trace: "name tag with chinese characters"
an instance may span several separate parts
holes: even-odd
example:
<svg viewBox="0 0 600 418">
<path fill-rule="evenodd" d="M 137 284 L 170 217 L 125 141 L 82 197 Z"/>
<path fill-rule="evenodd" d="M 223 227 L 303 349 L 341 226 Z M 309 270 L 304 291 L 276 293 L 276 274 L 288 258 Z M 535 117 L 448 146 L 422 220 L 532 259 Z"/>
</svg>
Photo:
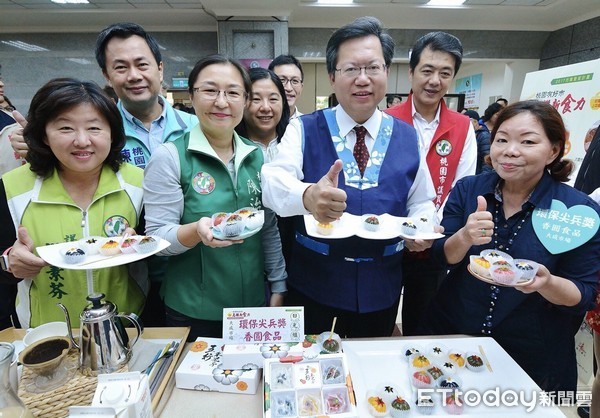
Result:
<svg viewBox="0 0 600 418">
<path fill-rule="evenodd" d="M 304 338 L 304 307 L 273 307 L 251 308 L 223 308 L 223 339 L 225 344 L 238 343 L 293 342 L 302 342 Z"/>
<path fill-rule="evenodd" d="M 538 238 L 547 250 L 553 254 L 558 254 L 569 251 L 582 245 L 589 241 L 596 233 L 599 227 L 599 215 L 593 208 L 583 205 L 577 205 L 567 208 L 565 204 L 558 200 L 553 200 L 550 209 L 537 209 L 533 212 L 532 221 L 534 230 Z"/>
</svg>

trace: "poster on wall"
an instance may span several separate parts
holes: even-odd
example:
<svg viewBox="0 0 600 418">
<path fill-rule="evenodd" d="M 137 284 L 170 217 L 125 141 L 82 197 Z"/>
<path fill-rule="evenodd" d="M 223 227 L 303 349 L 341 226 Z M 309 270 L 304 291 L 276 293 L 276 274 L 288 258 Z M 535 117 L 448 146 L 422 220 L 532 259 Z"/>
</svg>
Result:
<svg viewBox="0 0 600 418">
<path fill-rule="evenodd" d="M 586 150 L 600 124 L 600 59 L 580 63 L 528 73 L 525 79 L 521 95 L 521 100 L 536 99 L 550 103 L 557 109 L 563 118 L 567 131 L 567 142 L 564 156 L 574 161 L 577 171 L 582 161 Z M 576 177 L 576 171 L 571 176 L 571 185 Z"/>
<path fill-rule="evenodd" d="M 465 99 L 464 108 L 469 109 L 479 109 L 481 86 L 482 78 L 482 74 L 477 74 L 475 75 L 468 76 L 456 80 L 455 85 L 455 92 L 465 94 Z"/>
</svg>

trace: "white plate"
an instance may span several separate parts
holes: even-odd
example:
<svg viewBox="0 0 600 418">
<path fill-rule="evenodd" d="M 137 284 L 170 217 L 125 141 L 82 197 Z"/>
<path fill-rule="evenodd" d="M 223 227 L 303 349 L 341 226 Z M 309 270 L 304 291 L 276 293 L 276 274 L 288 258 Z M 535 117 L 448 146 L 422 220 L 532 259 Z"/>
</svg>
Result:
<svg viewBox="0 0 600 418">
<path fill-rule="evenodd" d="M 409 235 L 404 234 L 400 231 L 399 236 L 406 239 L 416 240 L 414 239 L 429 240 L 433 240 L 438 239 L 444 237 L 444 234 L 433 232 L 418 232 L 414 235 L 411 236 Z"/>
<path fill-rule="evenodd" d="M 386 213 L 381 215 L 376 215 L 379 219 L 380 223 L 380 227 L 378 231 L 374 232 L 366 230 L 363 225 L 362 216 L 354 215 L 347 213 L 343 213 L 342 217 L 338 220 L 334 222 L 334 227 L 331 235 L 323 235 L 318 232 L 316 227 L 317 221 L 311 214 L 304 215 L 304 219 L 306 230 L 308 235 L 318 238 L 333 239 L 347 238 L 354 235 L 367 239 L 376 240 L 383 240 L 395 238 L 399 236 L 403 238 L 414 239 L 434 239 L 443 238 L 443 234 L 430 232 L 418 233 L 413 236 L 406 236 L 401 233 L 401 224 L 406 221 L 412 219 L 405 217 L 397 217 Z"/>
<path fill-rule="evenodd" d="M 489 278 L 481 275 L 471 269 L 470 265 L 467 265 L 467 269 L 470 274 L 479 280 L 493 285 L 505 287 L 517 287 L 529 285 L 535 281 L 535 277 L 527 280 L 520 280 L 514 284 L 505 284 L 499 283 L 495 281 L 490 277 Z"/>
<path fill-rule="evenodd" d="M 540 406 L 539 401 L 541 390 L 535 383 L 518 365 L 491 337 L 478 337 L 474 338 L 410 339 L 410 343 L 422 347 L 442 343 L 450 350 L 479 353 L 479 346 L 483 347 L 485 355 L 492 369 L 492 373 L 486 368 L 478 373 L 462 369 L 456 374 L 462 381 L 464 390 L 476 389 L 481 395 L 487 390 L 500 389 L 500 394 L 504 390 L 523 391 L 525 398 L 530 401 L 533 393 L 539 398 L 534 410 L 528 413 L 523 405 L 509 407 L 505 406 L 487 406 L 483 404 L 476 406 L 465 406 L 461 417 L 477 418 L 493 416 L 545 417 L 543 418 L 564 417 L 557 406 Z M 415 401 L 416 393 L 409 382 L 408 364 L 402 352 L 409 340 L 405 339 L 378 339 L 376 340 L 343 340 L 343 346 L 355 391 L 358 417 L 370 417 L 366 402 L 366 392 L 380 387 L 382 383 L 389 382 L 399 387 L 400 395 L 410 403 L 411 409 L 409 417 L 422 417 L 416 410 Z M 439 417 L 448 415 L 441 405 L 439 394 L 434 393 L 432 397 L 436 405 L 432 416 Z"/>
<path fill-rule="evenodd" d="M 259 227 L 254 229 L 248 229 L 245 227 L 241 234 L 238 235 L 233 237 L 226 237 L 222 231 L 213 228 L 212 231 L 214 238 L 221 240 L 241 240 L 252 236 L 259 232 L 262 228 L 262 226 Z"/>
<path fill-rule="evenodd" d="M 125 254 L 121 253 L 111 256 L 106 256 L 99 254 L 87 256 L 81 263 L 75 264 L 66 263 L 60 251 L 66 247 L 72 247 L 77 246 L 77 242 L 68 242 L 57 244 L 37 247 L 36 249 L 40 257 L 50 265 L 65 269 L 80 270 L 97 269 L 117 266 L 134 262 L 148 257 L 161 251 L 170 246 L 170 243 L 166 240 L 155 237 L 154 238 L 159 240 L 158 246 L 154 251 L 147 253 L 137 253 Z M 115 237 L 116 240 L 121 238 Z"/>
</svg>

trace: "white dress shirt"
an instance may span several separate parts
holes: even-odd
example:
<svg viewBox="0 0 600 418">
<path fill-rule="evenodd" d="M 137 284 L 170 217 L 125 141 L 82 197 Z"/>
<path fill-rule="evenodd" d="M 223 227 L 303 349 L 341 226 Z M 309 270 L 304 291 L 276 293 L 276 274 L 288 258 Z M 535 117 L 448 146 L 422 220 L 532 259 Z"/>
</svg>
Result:
<svg viewBox="0 0 600 418">
<path fill-rule="evenodd" d="M 303 157 L 304 143 L 302 131 L 302 123 L 300 119 L 291 120 L 281 141 L 278 146 L 278 153 L 272 161 L 262 167 L 261 181 L 263 192 L 263 204 L 272 209 L 281 216 L 290 216 L 308 214 L 309 212 L 304 206 L 302 199 L 304 192 L 312 183 L 303 183 Z M 430 219 L 435 219 L 434 215 L 435 209 L 433 202 L 435 195 L 434 188 L 425 165 L 420 164 L 415 180 L 408 194 L 407 206 L 409 211 L 409 216 L 426 216 Z M 344 110 L 339 104 L 336 108 L 336 119 L 341 135 L 346 134 L 347 146 L 352 150 L 357 139 L 353 129 L 357 124 Z M 367 130 L 365 141 L 367 147 L 371 152 L 380 127 L 382 116 L 381 111 L 377 110 L 363 125 Z"/>
</svg>

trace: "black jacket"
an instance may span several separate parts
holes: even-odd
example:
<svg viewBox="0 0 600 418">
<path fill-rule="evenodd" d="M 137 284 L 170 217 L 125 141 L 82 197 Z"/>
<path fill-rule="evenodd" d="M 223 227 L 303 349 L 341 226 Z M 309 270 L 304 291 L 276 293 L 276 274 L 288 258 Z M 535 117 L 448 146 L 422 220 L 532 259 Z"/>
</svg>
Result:
<svg viewBox="0 0 600 418">
<path fill-rule="evenodd" d="M 587 194 L 589 194 L 600 187 L 600 126 L 596 131 L 579 170 L 574 186 L 577 189 Z"/>
</svg>

